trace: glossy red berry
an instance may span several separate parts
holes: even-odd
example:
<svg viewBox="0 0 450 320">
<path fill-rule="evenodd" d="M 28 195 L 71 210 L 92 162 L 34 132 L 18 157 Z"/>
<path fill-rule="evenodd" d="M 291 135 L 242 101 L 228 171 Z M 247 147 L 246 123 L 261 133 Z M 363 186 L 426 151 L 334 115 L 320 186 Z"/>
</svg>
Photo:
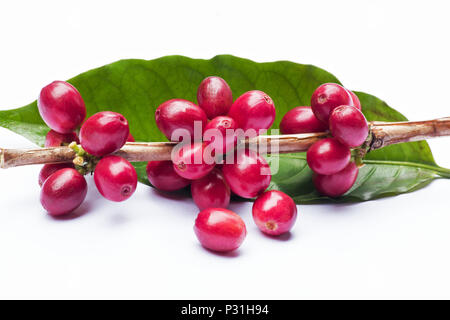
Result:
<svg viewBox="0 0 450 320">
<path fill-rule="evenodd" d="M 71 212 L 80 206 L 87 194 L 87 184 L 83 176 L 74 169 L 70 168 L 65 168 L 56 172 L 46 179 L 42 187 L 40 197 L 40 201 L 45 210 L 52 216 L 60 216 Z"/>
<path fill-rule="evenodd" d="M 47 134 L 45 140 L 45 147 L 55 147 L 65 145 L 67 145 L 74 141 L 78 144 L 79 144 L 79 139 L 76 133 L 74 132 L 63 134 L 57 132 L 53 130 L 50 130 Z"/>
<path fill-rule="evenodd" d="M 332 135 L 341 143 L 351 148 L 361 146 L 367 138 L 369 130 L 367 121 L 362 112 L 353 106 L 341 106 L 333 110 L 329 120 L 330 128 Z"/>
<path fill-rule="evenodd" d="M 80 129 L 80 139 L 83 149 L 90 154 L 96 156 L 104 156 L 116 152 L 125 144 L 129 134 L 129 127 L 128 122 L 123 115 L 115 112 L 108 111 L 104 111 L 95 114 L 87 119 Z"/>
<path fill-rule="evenodd" d="M 292 198 L 283 192 L 275 190 L 271 190 L 264 193 L 256 199 L 253 205 L 252 212 L 254 221 L 260 230 L 265 233 L 271 235 L 280 235 L 291 230 L 291 229 L 295 223 L 297 216 L 297 207 Z"/>
<path fill-rule="evenodd" d="M 61 163 L 57 164 L 45 164 L 40 171 L 39 176 L 39 186 L 42 186 L 46 179 L 52 175 L 54 173 L 62 169 L 69 168 L 74 168 L 74 165 L 71 163 Z"/>
<path fill-rule="evenodd" d="M 207 123 L 207 116 L 203 109 L 202 109 L 193 103 L 189 101 L 181 99 L 172 99 L 161 104 L 157 109 L 155 113 L 155 117 L 156 123 L 160 131 L 171 141 L 182 141 L 180 135 L 187 134 L 189 135 L 190 141 L 202 138 L 202 131 L 205 127 Z M 194 126 L 196 122 L 200 130 L 199 137 L 195 137 Z M 179 129 L 173 137 L 172 136 L 176 129 Z"/>
<path fill-rule="evenodd" d="M 356 163 L 351 162 L 344 169 L 337 173 L 330 175 L 326 175 L 314 174 L 313 179 L 314 184 L 319 193 L 326 196 L 333 197 L 338 197 L 346 193 L 354 184 L 357 178 L 359 170 L 355 164 Z"/>
<path fill-rule="evenodd" d="M 197 92 L 197 98 L 198 104 L 205 112 L 208 118 L 212 119 L 218 116 L 228 115 L 227 114 L 233 102 L 232 92 L 229 86 L 225 80 L 219 77 L 215 76 L 210 76 L 203 80 L 200 85 Z"/>
<path fill-rule="evenodd" d="M 220 116 L 213 119 L 209 122 L 205 128 L 203 136 L 203 141 L 204 141 L 213 148 L 215 152 L 219 153 L 224 154 L 233 150 L 236 145 L 237 141 L 237 135 L 234 133 L 237 128 L 237 124 L 235 120 L 227 116 Z"/>
<path fill-rule="evenodd" d="M 227 252 L 232 251 L 240 247 L 245 238 L 247 233 L 244 221 L 235 213 L 229 210 L 222 208 L 208 208 L 199 213 L 195 221 L 194 230 L 197 237 L 202 246 L 208 249 L 219 252 Z"/>
<path fill-rule="evenodd" d="M 351 96 L 352 98 L 354 108 L 355 107 L 360 110 L 361 110 L 361 104 L 359 99 L 353 91 L 347 89 L 347 90 Z"/>
<path fill-rule="evenodd" d="M 199 179 L 205 176 L 212 171 L 215 165 L 213 157 L 205 152 L 206 144 L 202 142 L 192 142 L 194 143 L 186 144 L 182 145 L 178 150 L 172 153 L 172 160 L 174 169 L 176 173 L 185 178 L 190 180 L 194 180 Z"/>
<path fill-rule="evenodd" d="M 325 175 L 328 175 L 336 173 L 344 169 L 349 163 L 351 156 L 350 149 L 342 144 L 337 140 L 333 138 L 325 138 L 313 144 L 307 152 L 307 162 L 309 166 L 314 172 Z"/>
<path fill-rule="evenodd" d="M 271 180 L 270 167 L 264 158 L 252 150 L 239 150 L 236 155 L 233 163 L 225 163 L 222 168 L 225 179 L 233 192 L 239 196 L 245 198 L 252 198 L 257 196 L 265 191 L 269 185 Z"/>
<path fill-rule="evenodd" d="M 244 130 L 253 129 L 257 131 L 268 129 L 274 122 L 276 113 L 273 101 L 267 94 L 261 91 L 256 90 L 252 91 L 249 91 L 240 96 L 233 104 L 230 109 L 228 116 L 234 119 L 237 123 L 238 127 Z"/>
<path fill-rule="evenodd" d="M 282 134 L 297 134 L 304 133 L 323 132 L 328 130 L 328 126 L 317 119 L 312 111 L 311 107 L 307 106 L 301 106 L 290 110 L 284 116 L 281 121 L 280 126 L 280 130 Z"/>
<path fill-rule="evenodd" d="M 84 102 L 80 94 L 75 87 L 68 83 L 63 81 L 55 81 L 44 87 L 41 91 L 37 102 L 40 115 L 46 124 L 52 129 L 61 133 L 70 133 L 80 126 L 86 115 L 86 110 Z"/>
<path fill-rule="evenodd" d="M 209 208 L 227 208 L 230 202 L 230 196 L 231 194 L 230 189 L 223 176 L 223 175 L 219 169 L 214 169 L 211 173 L 200 179 L 193 181 L 191 185 L 191 193 L 194 201 L 199 208 L 201 210 Z"/>
<path fill-rule="evenodd" d="M 126 141 L 127 142 L 135 142 L 135 140 L 132 134 L 130 132 Z"/>
<path fill-rule="evenodd" d="M 323 123 L 328 125 L 328 120 L 331 113 L 336 107 L 343 105 L 349 105 L 353 106 L 353 101 L 351 96 L 349 92 L 343 87 L 335 83 L 325 83 L 318 87 L 314 92 L 311 98 L 311 107 L 313 112 L 318 119 Z"/>
<path fill-rule="evenodd" d="M 175 172 L 173 165 L 171 161 L 152 161 L 148 163 L 146 169 L 148 179 L 151 184 L 156 188 L 163 191 L 174 191 L 182 189 L 189 185 L 191 181 L 182 177 Z"/>
<path fill-rule="evenodd" d="M 99 161 L 95 168 L 94 175 L 94 180 L 98 190 L 102 196 L 109 200 L 117 202 L 125 201 L 135 192 L 137 184 L 137 175 L 135 170 L 131 163 L 124 159 L 118 156 L 111 155 L 103 158 Z"/>
</svg>

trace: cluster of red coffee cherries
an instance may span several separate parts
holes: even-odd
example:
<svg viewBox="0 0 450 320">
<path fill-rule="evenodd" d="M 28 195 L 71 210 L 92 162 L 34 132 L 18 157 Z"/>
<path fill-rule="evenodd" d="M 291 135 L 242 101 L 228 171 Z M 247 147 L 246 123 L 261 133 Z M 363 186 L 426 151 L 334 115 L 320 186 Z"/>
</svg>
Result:
<svg viewBox="0 0 450 320">
<path fill-rule="evenodd" d="M 311 98 L 311 106 L 298 107 L 291 110 L 284 116 L 280 125 L 281 132 L 285 134 L 318 132 L 329 131 L 333 137 L 322 139 L 310 147 L 307 152 L 307 163 L 314 173 L 313 180 L 315 187 L 321 194 L 331 197 L 337 197 L 346 193 L 354 184 L 357 178 L 359 169 L 352 159 L 351 149 L 359 147 L 366 141 L 369 132 L 368 124 L 361 110 L 361 105 L 357 96 L 351 91 L 335 83 L 326 83 L 318 87 L 314 92 Z"/>
<path fill-rule="evenodd" d="M 249 132 L 251 136 L 267 130 L 275 120 L 275 107 L 271 98 L 264 92 L 256 90 L 245 92 L 233 102 L 232 91 L 224 79 L 213 76 L 202 80 L 197 92 L 197 105 L 184 99 L 173 99 L 165 102 L 158 107 L 155 113 L 156 124 L 163 134 L 171 141 L 184 141 L 172 156 L 172 161 L 157 161 L 149 162 L 147 168 L 148 179 L 153 186 L 164 191 L 173 191 L 185 188 L 189 185 L 194 202 L 201 210 L 196 219 L 194 229 L 198 239 L 203 246 L 213 251 L 226 252 L 238 248 L 244 240 L 247 233 L 244 221 L 235 213 L 227 209 L 232 193 L 244 198 L 257 198 L 253 206 L 253 217 L 256 224 L 265 234 L 278 235 L 288 232 L 294 224 L 297 216 L 297 209 L 293 199 L 281 191 L 266 191 L 271 181 L 270 167 L 264 158 L 253 150 L 244 148 L 236 150 L 238 131 Z M 197 123 L 200 134 L 195 129 Z"/>
<path fill-rule="evenodd" d="M 254 222 L 262 232 L 275 236 L 288 232 L 293 226 L 297 217 L 297 208 L 292 198 L 282 192 L 274 190 L 266 191 L 271 181 L 271 171 L 266 159 L 248 146 L 239 146 L 239 133 L 255 136 L 267 130 L 274 123 L 276 113 L 273 101 L 266 93 L 256 90 L 245 92 L 233 102 L 232 92 L 225 80 L 219 77 L 211 76 L 202 81 L 197 92 L 197 104 L 183 99 L 173 99 L 160 104 L 155 113 L 155 120 L 158 127 L 169 140 L 179 142 L 175 147 L 170 161 L 150 161 L 146 168 L 148 179 L 155 188 L 165 192 L 180 190 L 189 186 L 194 201 L 200 210 L 194 225 L 195 234 L 202 245 L 212 251 L 226 252 L 238 248 L 245 239 L 247 232 L 244 221 L 235 213 L 227 209 L 232 194 L 245 198 L 256 198 L 252 210 Z M 134 193 L 137 183 L 137 175 L 134 168 L 127 160 L 113 154 L 128 141 L 134 141 L 127 121 L 123 115 L 108 110 L 94 114 L 85 121 L 86 109 L 82 98 L 77 89 L 67 82 L 55 81 L 42 89 L 38 101 L 39 112 L 47 125 L 51 128 L 45 139 L 45 147 L 68 145 L 77 153 L 73 163 L 47 164 L 40 170 L 41 203 L 50 215 L 57 216 L 68 214 L 80 206 L 86 197 L 87 185 L 83 174 L 93 173 L 96 187 L 105 198 L 114 201 L 124 201 Z M 361 146 L 366 140 L 368 133 L 368 124 L 362 112 L 359 100 L 354 93 L 337 84 L 327 83 L 317 88 L 311 99 L 311 107 L 297 107 L 286 113 L 281 122 L 281 133 L 291 134 L 330 131 L 332 137 L 320 140 L 310 147 L 307 153 L 307 161 L 314 174 L 313 180 L 318 192 L 335 198 L 345 193 L 353 186 L 358 174 L 358 167 L 352 159 L 351 149 Z"/>
<path fill-rule="evenodd" d="M 51 129 L 46 136 L 45 147 L 53 147 L 69 145 L 76 151 L 77 155 L 73 163 L 49 164 L 44 165 L 39 174 L 39 183 L 41 187 L 40 201 L 45 210 L 52 216 L 59 216 L 67 214 L 79 207 L 86 197 L 87 191 L 87 184 L 83 175 L 89 172 L 94 172 L 94 181 L 99 192 L 107 199 L 118 202 L 128 199 L 135 191 L 137 184 L 137 175 L 133 166 L 125 159 L 111 154 L 117 151 L 128 141 L 134 141 L 129 131 L 129 124 L 123 115 L 109 111 L 105 111 L 94 114 L 85 121 L 86 109 L 82 97 L 75 87 L 65 81 L 55 81 L 42 89 L 38 101 L 38 109 L 43 120 Z M 80 126 L 79 135 L 76 133 Z"/>
</svg>

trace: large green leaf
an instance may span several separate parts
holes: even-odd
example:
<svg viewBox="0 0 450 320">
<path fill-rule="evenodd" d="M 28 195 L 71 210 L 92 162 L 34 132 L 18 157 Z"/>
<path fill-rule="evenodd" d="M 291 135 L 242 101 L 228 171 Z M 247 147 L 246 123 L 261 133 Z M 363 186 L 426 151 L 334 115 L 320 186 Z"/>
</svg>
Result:
<svg viewBox="0 0 450 320">
<path fill-rule="evenodd" d="M 83 73 L 68 81 L 78 88 L 86 103 L 88 115 L 104 110 L 111 110 L 122 113 L 129 120 L 131 131 L 137 141 L 162 141 L 166 139 L 157 128 L 153 116 L 157 106 L 168 99 L 179 98 L 195 101 L 197 87 L 203 78 L 210 75 L 217 75 L 222 77 L 230 84 L 235 98 L 246 91 L 256 89 L 264 91 L 272 97 L 277 109 L 277 117 L 273 127 L 277 128 L 282 117 L 289 109 L 301 105 L 309 105 L 311 95 L 315 88 L 325 82 L 339 82 L 333 75 L 317 67 L 284 61 L 265 63 L 259 63 L 227 55 L 221 55 L 209 60 L 192 59 L 180 56 L 170 56 L 148 61 L 144 60 L 123 60 Z M 361 169 L 358 180 L 354 187 L 341 201 L 365 200 L 412 191 L 425 185 L 437 177 L 450 177 L 449 170 L 438 167 L 426 142 L 415 142 L 392 146 L 370 153 L 366 159 L 367 165 Z M 283 190 L 293 196 L 297 202 L 316 202 L 326 199 L 315 192 L 311 182 L 311 172 L 307 166 L 303 154 L 291 154 L 268 158 L 272 165 L 277 158 L 281 169 L 273 176 L 271 188 Z M 48 129 L 40 118 L 35 101 L 25 107 L 0 112 L 0 125 L 24 136 L 41 146 Z M 358 92 L 366 117 L 370 120 L 391 121 L 406 120 L 405 117 L 374 96 Z M 145 164 L 140 163 L 135 165 L 141 182 L 148 183 L 145 174 Z"/>
</svg>

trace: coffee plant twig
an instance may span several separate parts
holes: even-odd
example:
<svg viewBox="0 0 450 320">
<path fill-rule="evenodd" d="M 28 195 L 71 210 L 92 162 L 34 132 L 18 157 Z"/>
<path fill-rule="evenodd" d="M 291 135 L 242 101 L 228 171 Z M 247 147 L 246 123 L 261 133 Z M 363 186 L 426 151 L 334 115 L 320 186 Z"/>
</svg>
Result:
<svg viewBox="0 0 450 320">
<path fill-rule="evenodd" d="M 366 152 L 382 148 L 389 145 L 407 142 L 424 140 L 432 138 L 450 135 L 450 117 L 424 121 L 386 122 L 370 121 L 371 132 L 360 155 L 362 158 Z M 57 163 L 72 162 L 77 156 L 76 152 L 68 146 L 33 149 L 6 149 L 0 148 L 0 168 L 6 168 L 36 164 Z M 295 134 L 289 135 L 264 135 L 242 141 L 248 146 L 257 145 L 260 152 L 264 154 L 304 152 L 318 140 L 329 136 L 328 132 L 318 133 Z M 133 143 L 126 143 L 116 154 L 132 162 L 170 160 L 172 149 L 177 143 L 173 142 L 137 142 Z"/>
</svg>

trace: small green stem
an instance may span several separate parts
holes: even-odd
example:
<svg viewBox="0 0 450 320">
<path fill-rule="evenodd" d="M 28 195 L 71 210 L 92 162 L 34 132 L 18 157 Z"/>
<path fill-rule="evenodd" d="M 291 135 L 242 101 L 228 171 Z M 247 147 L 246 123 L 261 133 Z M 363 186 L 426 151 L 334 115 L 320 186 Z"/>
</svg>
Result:
<svg viewBox="0 0 450 320">
<path fill-rule="evenodd" d="M 81 157 L 85 155 L 86 154 L 85 150 L 80 146 L 82 145 L 76 145 L 78 144 L 74 141 L 68 145 L 71 149 L 75 151 L 77 155 Z"/>
<path fill-rule="evenodd" d="M 69 144 L 69 146 L 76 154 L 76 156 L 73 161 L 74 164 L 76 169 L 80 174 L 85 175 L 94 172 L 96 164 L 97 164 L 100 159 L 86 152 L 81 146 L 82 145 L 78 145 L 74 142 L 73 142 Z"/>
</svg>

